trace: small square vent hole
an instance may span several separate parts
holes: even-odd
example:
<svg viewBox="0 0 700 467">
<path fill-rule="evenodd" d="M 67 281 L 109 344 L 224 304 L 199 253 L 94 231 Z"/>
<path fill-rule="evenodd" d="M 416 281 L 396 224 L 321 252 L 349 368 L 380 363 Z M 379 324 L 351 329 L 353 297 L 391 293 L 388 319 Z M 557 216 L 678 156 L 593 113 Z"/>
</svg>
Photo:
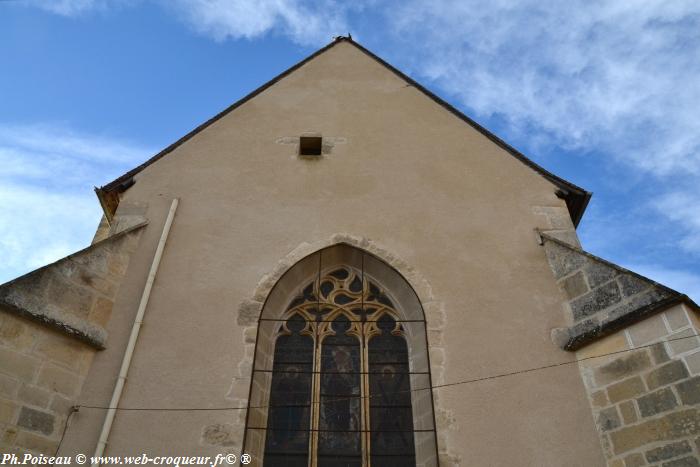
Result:
<svg viewBox="0 0 700 467">
<path fill-rule="evenodd" d="M 300 139 L 299 154 L 302 156 L 320 156 L 322 153 L 322 137 L 301 136 Z"/>
</svg>

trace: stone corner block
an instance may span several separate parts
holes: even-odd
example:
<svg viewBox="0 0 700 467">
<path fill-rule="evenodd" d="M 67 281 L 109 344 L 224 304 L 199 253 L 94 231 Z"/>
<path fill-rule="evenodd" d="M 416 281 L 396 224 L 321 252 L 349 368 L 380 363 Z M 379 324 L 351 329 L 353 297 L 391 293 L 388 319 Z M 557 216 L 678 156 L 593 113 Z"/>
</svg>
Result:
<svg viewBox="0 0 700 467">
<path fill-rule="evenodd" d="M 54 430 L 54 425 L 55 419 L 54 415 L 27 407 L 22 407 L 19 416 L 17 424 L 20 427 L 32 431 L 38 432 L 48 436 L 52 434 Z"/>
</svg>

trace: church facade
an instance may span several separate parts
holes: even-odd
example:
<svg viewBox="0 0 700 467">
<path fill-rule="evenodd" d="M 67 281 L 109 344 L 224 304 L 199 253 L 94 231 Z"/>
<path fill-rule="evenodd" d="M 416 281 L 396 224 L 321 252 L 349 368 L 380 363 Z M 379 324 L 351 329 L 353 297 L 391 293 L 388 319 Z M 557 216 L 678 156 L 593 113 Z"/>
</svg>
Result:
<svg viewBox="0 0 700 467">
<path fill-rule="evenodd" d="M 20 455 L 207 456 L 248 454 L 253 466 L 376 467 L 405 466 L 700 466 L 700 308 L 687 296 L 584 251 L 575 232 L 591 194 L 536 165 L 512 147 L 349 38 L 341 37 L 222 112 L 132 171 L 96 191 L 105 213 L 92 246 L 0 286 L 0 452 Z"/>
</svg>

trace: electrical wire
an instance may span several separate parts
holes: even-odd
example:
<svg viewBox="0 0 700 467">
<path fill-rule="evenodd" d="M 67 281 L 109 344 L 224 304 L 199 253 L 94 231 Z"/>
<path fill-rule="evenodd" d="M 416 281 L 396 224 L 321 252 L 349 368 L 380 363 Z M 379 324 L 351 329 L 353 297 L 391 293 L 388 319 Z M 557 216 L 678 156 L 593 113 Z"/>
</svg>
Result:
<svg viewBox="0 0 700 467">
<path fill-rule="evenodd" d="M 665 342 L 673 342 L 691 338 L 698 338 L 698 335 L 680 337 L 637 347 L 582 358 L 570 361 L 562 362 L 503 373 L 471 379 L 440 384 L 414 389 L 410 389 L 396 392 L 395 394 L 415 392 L 445 388 L 487 381 L 523 374 L 575 364 L 593 359 L 611 356 L 652 347 Z M 204 407 L 184 408 L 164 408 L 150 407 L 116 408 L 116 410 L 127 411 L 225 411 L 257 409 L 291 408 L 294 407 L 307 407 L 308 403 L 304 405 L 297 404 L 293 405 L 276 405 L 256 406 L 234 407 L 216 407 L 208 408 Z M 340 398 L 323 400 L 324 403 L 376 397 L 379 395 L 373 395 L 363 396 L 359 395 L 357 396 L 347 396 Z M 78 408 L 107 410 L 111 407 L 84 405 L 77 405 Z"/>
<path fill-rule="evenodd" d="M 66 418 L 63 429 L 62 434 L 55 452 L 54 457 L 56 457 L 57 456 L 63 442 L 70 420 L 74 413 L 78 412 L 78 406 L 72 406 L 70 412 Z"/>
</svg>

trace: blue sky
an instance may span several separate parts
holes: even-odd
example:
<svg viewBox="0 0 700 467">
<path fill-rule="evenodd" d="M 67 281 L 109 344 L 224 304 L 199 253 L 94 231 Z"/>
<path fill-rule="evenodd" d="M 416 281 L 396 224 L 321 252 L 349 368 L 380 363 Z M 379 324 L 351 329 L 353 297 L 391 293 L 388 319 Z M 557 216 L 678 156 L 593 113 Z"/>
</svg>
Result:
<svg viewBox="0 0 700 467">
<path fill-rule="evenodd" d="M 535 1 L 473 0 L 314 2 L 295 0 L 0 0 L 0 283 L 89 245 L 101 211 L 91 187 L 104 184 L 146 159 L 222 109 L 341 34 L 352 33 L 356 40 L 422 83 L 548 169 L 595 193 L 578 231 L 585 249 L 700 299 L 700 3 L 696 1 Z"/>
</svg>

